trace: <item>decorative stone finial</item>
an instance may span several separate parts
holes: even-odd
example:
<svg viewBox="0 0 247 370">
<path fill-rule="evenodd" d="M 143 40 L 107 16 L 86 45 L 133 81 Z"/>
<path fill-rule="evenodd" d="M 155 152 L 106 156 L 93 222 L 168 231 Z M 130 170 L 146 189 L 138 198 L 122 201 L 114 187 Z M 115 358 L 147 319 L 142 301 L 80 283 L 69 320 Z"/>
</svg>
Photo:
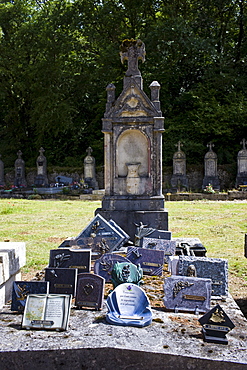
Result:
<svg viewBox="0 0 247 370">
<path fill-rule="evenodd" d="M 142 75 L 141 74 L 138 68 L 138 60 L 145 61 L 145 45 L 141 40 L 127 39 L 122 42 L 120 54 L 122 64 L 126 59 L 128 62 L 128 70 L 127 70 L 125 75 L 129 77 L 138 75 Z"/>
</svg>

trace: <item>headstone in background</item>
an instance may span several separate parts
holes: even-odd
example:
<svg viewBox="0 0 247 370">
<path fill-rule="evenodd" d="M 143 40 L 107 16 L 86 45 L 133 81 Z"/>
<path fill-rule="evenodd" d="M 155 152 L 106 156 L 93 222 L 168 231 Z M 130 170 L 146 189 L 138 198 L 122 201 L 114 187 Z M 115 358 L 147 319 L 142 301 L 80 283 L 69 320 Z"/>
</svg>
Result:
<svg viewBox="0 0 247 370">
<path fill-rule="evenodd" d="M 198 320 L 202 326 L 202 331 L 204 338 L 206 342 L 221 344 L 228 344 L 228 341 L 225 335 L 236 326 L 235 325 L 224 311 L 218 303 L 217 305 L 208 312 Z"/>
<path fill-rule="evenodd" d="M 49 293 L 56 294 L 70 294 L 74 297 L 75 295 L 77 278 L 77 274 L 78 270 L 75 268 L 46 268 L 45 271 L 45 281 L 49 282 Z"/>
<path fill-rule="evenodd" d="M 114 288 L 123 283 L 133 283 L 139 285 L 143 276 L 143 271 L 140 266 L 136 266 L 136 265 L 130 262 L 128 263 L 124 262 L 118 263 L 120 262 L 116 262 L 113 267 L 111 275 L 111 278 Z"/>
<path fill-rule="evenodd" d="M 142 269 L 144 274 L 148 275 L 161 276 L 163 272 L 164 258 L 164 251 L 162 250 L 147 249 L 135 247 L 128 247 L 127 253 L 126 257 L 133 263 L 138 266 L 139 264 Z"/>
<path fill-rule="evenodd" d="M 15 174 L 14 185 L 17 187 L 26 187 L 27 185 L 27 183 L 25 177 L 25 163 L 23 159 L 21 158 L 22 156 L 22 152 L 19 150 L 17 153 L 18 157 L 15 162 Z"/>
<path fill-rule="evenodd" d="M 82 307 L 93 308 L 97 310 L 101 310 L 103 306 L 104 293 L 105 279 L 98 275 L 90 273 L 82 273 L 78 275 L 75 305 L 82 308 Z"/>
<path fill-rule="evenodd" d="M 0 186 L 4 186 L 5 185 L 4 174 L 4 164 L 2 160 L 1 159 L 2 155 L 0 153 Z"/>
<path fill-rule="evenodd" d="M 149 301 L 146 294 L 141 288 L 136 285 L 128 283 L 124 283 L 115 288 L 113 292 L 108 296 L 106 304 L 108 308 L 108 312 L 106 316 L 106 319 L 109 323 L 117 325 L 143 327 L 151 324 L 152 320 L 152 312 L 150 306 Z"/>
<path fill-rule="evenodd" d="M 104 278 L 106 283 L 112 282 L 111 281 L 111 273 L 114 266 L 116 262 L 122 263 L 123 262 L 127 263 L 127 264 L 131 262 L 127 259 L 127 258 L 117 254 L 107 253 L 106 253 L 96 260 L 94 264 L 94 273 L 103 277 Z"/>
<path fill-rule="evenodd" d="M 87 151 L 87 155 L 84 160 L 84 183 L 87 184 L 88 187 L 96 190 L 99 188 L 98 185 L 96 178 L 95 165 L 95 158 L 91 155 L 93 150 L 92 149 L 91 147 L 88 147 L 86 151 Z"/>
<path fill-rule="evenodd" d="M 141 244 L 143 248 L 155 250 L 159 250 L 164 251 L 164 263 L 168 263 L 168 257 L 173 256 L 175 255 L 176 249 L 176 242 L 173 240 L 160 239 L 156 238 L 148 237 L 144 237 Z"/>
<path fill-rule="evenodd" d="M 41 147 L 39 151 L 40 153 L 40 154 L 37 158 L 36 162 L 37 168 L 37 175 L 35 178 L 34 185 L 38 187 L 48 187 L 47 167 L 47 162 L 46 158 L 43 153 L 44 153 L 45 150 Z"/>
<path fill-rule="evenodd" d="M 201 257 L 191 256 L 179 256 L 179 259 L 177 267 L 178 275 L 188 276 L 188 272 L 189 266 L 193 265 L 196 271 L 197 277 L 204 278 L 210 278 L 212 281 L 212 296 L 228 296 L 228 262 L 226 259 L 216 258 Z"/>
<path fill-rule="evenodd" d="M 186 157 L 185 153 L 181 150 L 181 146 L 183 145 L 180 141 L 175 145 L 178 147 L 178 151 L 174 153 L 173 158 L 173 174 L 171 178 L 171 184 L 172 188 L 177 190 L 178 191 L 184 190 L 188 190 L 188 178 L 186 174 Z"/>
<path fill-rule="evenodd" d="M 62 175 L 59 175 L 55 177 L 56 182 L 55 186 L 60 187 L 64 186 L 68 186 L 73 183 L 73 178 Z"/>
<path fill-rule="evenodd" d="M 220 189 L 219 179 L 217 169 L 217 157 L 216 153 L 211 148 L 215 145 L 210 142 L 207 146 L 209 149 L 204 158 L 204 170 L 203 189 L 205 190 L 207 186 L 212 185 L 213 189 L 219 191 Z"/>
<path fill-rule="evenodd" d="M 182 311 L 188 311 L 196 313 L 208 311 L 210 309 L 211 289 L 211 280 L 202 278 L 181 276 L 177 276 L 173 275 L 165 279 L 164 288 L 164 304 L 167 309 L 174 309 L 175 312 Z"/>
<path fill-rule="evenodd" d="M 53 268 L 67 268 L 78 269 L 78 273 L 86 272 L 90 272 L 91 266 L 91 250 L 89 249 L 80 249 L 76 250 L 68 249 L 57 248 L 59 249 L 50 250 L 50 254 L 49 265 L 48 267 Z"/>
<path fill-rule="evenodd" d="M 49 292 L 49 283 L 46 281 L 14 281 L 13 283 L 12 296 L 11 307 L 11 311 L 14 311 L 23 312 L 25 307 L 27 296 L 30 294 L 48 294 Z"/>
<path fill-rule="evenodd" d="M 237 162 L 237 168 L 236 187 L 237 189 L 239 186 L 240 185 L 247 185 L 247 156 L 246 141 L 244 138 L 241 142 L 241 143 L 243 146 L 242 151 L 241 149 L 238 153 Z"/>
</svg>

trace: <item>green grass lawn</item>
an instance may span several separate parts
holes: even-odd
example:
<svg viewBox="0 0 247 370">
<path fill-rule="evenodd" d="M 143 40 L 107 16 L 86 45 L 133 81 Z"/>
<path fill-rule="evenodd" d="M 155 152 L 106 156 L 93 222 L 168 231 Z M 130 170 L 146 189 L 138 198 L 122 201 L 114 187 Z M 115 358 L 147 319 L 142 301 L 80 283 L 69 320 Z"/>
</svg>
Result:
<svg viewBox="0 0 247 370">
<path fill-rule="evenodd" d="M 95 209 L 101 206 L 101 201 L 76 201 L 30 200 L 0 199 L 0 241 L 13 241 L 26 242 L 27 252 L 27 262 L 24 272 L 41 270 L 47 265 L 49 258 L 49 250 L 58 247 L 62 241 L 69 237 L 77 236 L 93 217 Z M 230 272 L 247 280 L 247 260 L 244 256 L 244 237 L 247 232 L 247 202 L 190 201 L 166 202 L 166 206 L 169 216 L 169 229 L 174 237 L 198 237 L 206 248 L 208 257 L 228 258 Z"/>
</svg>

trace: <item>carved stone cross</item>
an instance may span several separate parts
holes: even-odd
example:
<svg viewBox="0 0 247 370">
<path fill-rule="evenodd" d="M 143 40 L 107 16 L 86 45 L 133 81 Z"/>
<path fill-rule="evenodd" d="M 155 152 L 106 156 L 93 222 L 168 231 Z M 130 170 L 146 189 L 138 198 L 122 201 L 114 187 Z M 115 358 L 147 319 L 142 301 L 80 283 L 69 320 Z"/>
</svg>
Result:
<svg viewBox="0 0 247 370">
<path fill-rule="evenodd" d="M 39 151 L 41 157 L 42 155 L 43 157 L 43 154 L 45 151 L 42 146 Z"/>
<path fill-rule="evenodd" d="M 246 141 L 244 137 L 243 140 L 239 143 L 243 145 L 243 149 L 246 150 Z"/>
<path fill-rule="evenodd" d="M 140 40 L 136 40 L 133 39 L 129 40 L 124 40 L 121 46 L 121 50 L 120 54 L 122 64 L 126 59 L 128 62 L 128 69 L 126 72 L 126 76 L 132 76 L 141 75 L 141 74 L 138 68 L 138 60 L 145 61 L 145 44 Z"/>
<path fill-rule="evenodd" d="M 215 145 L 211 142 L 210 141 L 207 145 L 207 146 L 209 149 L 209 151 L 212 151 L 212 149 L 214 146 Z"/>
<path fill-rule="evenodd" d="M 177 145 L 176 143 L 175 146 L 178 147 L 178 151 L 181 151 L 181 147 L 184 145 L 180 142 L 182 141 L 178 141 Z"/>
<path fill-rule="evenodd" d="M 86 151 L 88 156 L 92 156 L 91 155 L 93 151 L 91 147 L 88 147 Z"/>
<path fill-rule="evenodd" d="M 21 159 L 22 153 L 20 149 L 17 153 L 18 159 Z"/>
</svg>

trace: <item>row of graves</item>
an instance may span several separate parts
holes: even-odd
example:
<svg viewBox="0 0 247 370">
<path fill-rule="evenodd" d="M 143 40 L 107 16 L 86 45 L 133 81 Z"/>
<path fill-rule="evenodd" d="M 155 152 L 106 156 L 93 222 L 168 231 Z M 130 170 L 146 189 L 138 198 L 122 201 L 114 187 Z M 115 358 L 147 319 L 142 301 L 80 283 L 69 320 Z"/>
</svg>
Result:
<svg viewBox="0 0 247 370">
<path fill-rule="evenodd" d="M 171 232 L 152 229 L 141 223 L 136 226 L 135 242 L 131 242 L 128 235 L 112 220 L 106 221 L 99 213 L 77 237 L 65 240 L 58 248 L 51 250 L 48 267 L 44 271 L 43 278 L 39 281 L 14 281 L 13 286 L 11 310 L 23 313 L 22 327 L 26 329 L 59 330 L 67 330 L 71 309 L 101 310 L 105 301 L 108 309 L 106 320 L 109 324 L 117 325 L 143 327 L 151 324 L 153 315 L 148 296 L 145 290 L 145 279 L 149 279 L 149 283 L 154 279 L 164 279 L 163 288 L 163 300 L 164 310 L 176 312 L 188 312 L 198 315 L 203 315 L 199 319 L 205 341 L 215 343 L 228 344 L 227 333 L 234 328 L 234 324 L 219 304 L 211 308 L 210 303 L 212 298 L 224 299 L 228 294 L 228 265 L 226 259 L 206 257 L 206 248 L 196 239 L 184 239 L 172 238 Z"/>
</svg>

